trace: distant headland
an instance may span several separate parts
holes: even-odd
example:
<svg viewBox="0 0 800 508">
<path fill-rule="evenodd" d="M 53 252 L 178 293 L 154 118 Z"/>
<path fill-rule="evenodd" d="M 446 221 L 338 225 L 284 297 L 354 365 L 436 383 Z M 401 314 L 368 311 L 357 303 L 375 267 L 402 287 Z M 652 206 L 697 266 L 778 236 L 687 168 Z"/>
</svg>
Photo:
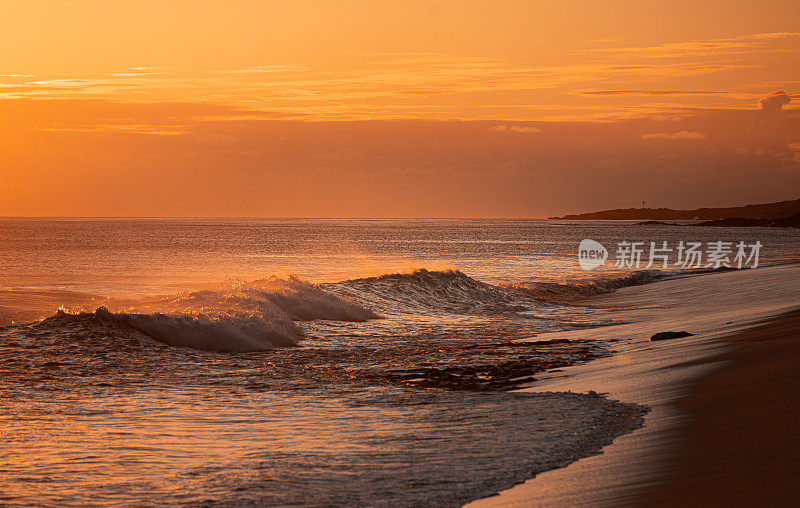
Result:
<svg viewBox="0 0 800 508">
<path fill-rule="evenodd" d="M 725 219 L 764 220 L 784 219 L 800 214 L 800 199 L 789 201 L 784 201 L 762 204 L 755 204 L 738 207 L 716 208 L 703 208 L 688 210 L 661 208 L 632 208 L 607 210 L 587 213 L 566 215 L 561 217 L 550 217 L 551 219 L 574 220 L 629 220 L 652 221 L 677 220 L 691 220 L 714 221 Z M 729 225 L 751 225 L 744 222 Z"/>
</svg>

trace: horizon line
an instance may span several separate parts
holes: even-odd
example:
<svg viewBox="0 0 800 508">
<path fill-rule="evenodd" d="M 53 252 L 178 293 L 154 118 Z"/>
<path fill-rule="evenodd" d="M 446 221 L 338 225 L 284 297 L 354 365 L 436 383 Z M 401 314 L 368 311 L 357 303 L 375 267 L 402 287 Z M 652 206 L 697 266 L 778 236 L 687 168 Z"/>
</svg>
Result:
<svg viewBox="0 0 800 508">
<path fill-rule="evenodd" d="M 556 217 L 496 216 L 243 216 L 221 216 L 183 216 L 135 215 L 127 216 L 119 215 L 77 216 L 65 215 L 61 216 L 55 215 L 0 215 L 0 220 L 5 219 L 248 219 L 315 220 L 328 220 L 332 219 L 343 220 L 392 220 L 409 219 L 428 220 L 432 219 L 447 220 L 550 220 Z"/>
</svg>

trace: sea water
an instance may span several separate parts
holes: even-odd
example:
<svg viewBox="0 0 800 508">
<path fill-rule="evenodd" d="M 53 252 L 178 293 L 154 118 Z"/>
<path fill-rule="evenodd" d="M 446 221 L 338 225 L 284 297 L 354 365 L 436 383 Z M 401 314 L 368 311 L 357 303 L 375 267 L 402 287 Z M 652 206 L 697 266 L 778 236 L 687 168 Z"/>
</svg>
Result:
<svg viewBox="0 0 800 508">
<path fill-rule="evenodd" d="M 200 219 L 0 219 L 0 475 L 0 501 L 11 505 L 164 504 L 217 505 L 456 505 L 490 495 L 542 472 L 597 452 L 616 436 L 640 426 L 647 407 L 613 402 L 595 394 L 512 392 L 541 373 L 615 353 L 614 343 L 596 339 L 515 342 L 545 332 L 591 328 L 620 322 L 616 310 L 574 304 L 575 298 L 687 274 L 680 266 L 641 268 L 607 265 L 589 273 L 579 268 L 576 251 L 582 238 L 592 238 L 612 250 L 621 241 L 761 242 L 761 265 L 787 262 L 797 257 L 800 234 L 790 229 L 639 226 L 630 223 L 514 220 Z"/>
</svg>

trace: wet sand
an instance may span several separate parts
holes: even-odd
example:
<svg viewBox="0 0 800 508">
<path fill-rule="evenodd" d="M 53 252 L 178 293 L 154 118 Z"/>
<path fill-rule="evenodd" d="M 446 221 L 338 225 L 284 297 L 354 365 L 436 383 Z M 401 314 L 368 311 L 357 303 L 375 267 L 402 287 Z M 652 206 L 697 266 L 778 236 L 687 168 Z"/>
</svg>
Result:
<svg viewBox="0 0 800 508">
<path fill-rule="evenodd" d="M 675 404 L 688 415 L 688 421 L 678 429 L 679 441 L 677 454 L 668 466 L 663 477 L 642 499 L 642 504 L 648 506 L 700 505 L 707 506 L 741 506 L 745 505 L 796 506 L 800 477 L 800 334 L 800 311 L 793 311 L 749 330 L 723 339 L 733 348 L 710 360 L 727 362 L 723 367 L 697 379 L 686 396 L 679 398 Z"/>
</svg>

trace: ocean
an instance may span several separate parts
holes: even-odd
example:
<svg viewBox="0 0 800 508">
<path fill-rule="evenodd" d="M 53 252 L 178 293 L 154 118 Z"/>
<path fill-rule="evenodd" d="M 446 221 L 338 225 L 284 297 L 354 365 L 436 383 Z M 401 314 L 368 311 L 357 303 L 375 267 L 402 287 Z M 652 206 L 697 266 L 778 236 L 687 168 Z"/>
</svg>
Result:
<svg viewBox="0 0 800 508">
<path fill-rule="evenodd" d="M 594 393 L 517 393 L 541 374 L 615 354 L 619 344 L 604 338 L 536 341 L 537 334 L 620 324 L 619 309 L 575 303 L 579 298 L 677 277 L 698 277 L 721 266 L 644 265 L 613 263 L 620 241 L 677 245 L 682 242 L 730 242 L 732 261 L 738 244 L 760 245 L 759 266 L 798 261 L 800 231 L 787 229 L 636 225 L 630 222 L 535 220 L 387 219 L 25 219 L 0 218 L 0 420 L 4 446 L 0 450 L 0 502 L 11 505 L 310 505 L 458 505 L 495 494 L 539 473 L 597 453 L 615 437 L 641 427 L 647 406 L 616 402 Z M 587 237 L 608 248 L 611 260 L 592 272 L 580 269 L 577 246 Z"/>
</svg>

